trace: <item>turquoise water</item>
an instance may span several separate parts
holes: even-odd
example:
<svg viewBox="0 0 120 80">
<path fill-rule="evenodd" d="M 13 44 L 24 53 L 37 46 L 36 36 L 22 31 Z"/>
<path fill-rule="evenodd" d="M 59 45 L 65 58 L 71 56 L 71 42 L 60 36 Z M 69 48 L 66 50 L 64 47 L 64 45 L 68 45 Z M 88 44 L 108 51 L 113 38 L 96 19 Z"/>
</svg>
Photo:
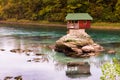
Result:
<svg viewBox="0 0 120 80">
<path fill-rule="evenodd" d="M 118 42 L 119 44 L 120 40 L 120 30 L 110 30 L 112 29 L 106 30 L 98 30 L 92 29 L 94 30 L 88 30 L 88 34 L 90 34 L 92 38 L 95 38 L 93 39 L 99 43 L 113 43 L 116 42 L 114 43 Z"/>
<path fill-rule="evenodd" d="M 74 58 L 66 57 L 64 54 L 56 52 L 52 49 L 51 50 L 50 46 L 55 44 L 55 41 L 59 39 L 61 37 L 66 34 L 67 30 L 66 28 L 62 27 L 53 27 L 39 26 L 19 25 L 9 25 L 1 24 L 0 27 L 0 49 L 4 49 L 4 51 L 1 50 L 0 53 L 0 80 L 2 80 L 6 78 L 4 77 L 10 76 L 14 77 L 12 79 L 17 76 L 22 76 L 23 80 L 100 80 L 100 77 L 102 74 L 100 67 L 100 66 L 106 62 L 111 62 L 113 57 L 115 57 L 119 58 L 120 54 L 119 56 L 120 50 L 119 51 L 120 45 L 120 30 L 99 30 L 91 29 L 86 31 L 96 42 L 104 46 L 106 50 L 113 49 L 117 51 L 117 54 L 115 55 L 108 55 L 106 51 L 102 53 L 98 56 L 96 56 L 88 58 Z M 90 65 L 90 75 L 81 74 L 76 76 L 75 74 L 71 75 L 70 76 L 66 75 L 67 67 L 66 63 L 69 62 L 73 62 L 71 61 L 84 62 L 88 62 Z M 31 55 L 27 56 L 25 52 L 18 52 L 14 53 L 10 51 L 14 49 L 30 50 L 34 51 L 29 53 Z M 46 55 L 44 56 L 36 56 L 35 53 L 41 53 Z M 35 57 L 41 59 L 37 62 L 34 61 Z"/>
</svg>

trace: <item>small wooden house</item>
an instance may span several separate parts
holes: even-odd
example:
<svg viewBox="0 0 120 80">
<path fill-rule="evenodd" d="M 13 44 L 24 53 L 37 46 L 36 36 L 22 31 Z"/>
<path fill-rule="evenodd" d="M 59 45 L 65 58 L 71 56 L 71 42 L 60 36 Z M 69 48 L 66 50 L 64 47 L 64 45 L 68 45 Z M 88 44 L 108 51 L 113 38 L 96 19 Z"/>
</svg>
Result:
<svg viewBox="0 0 120 80">
<path fill-rule="evenodd" d="M 68 13 L 66 17 L 67 23 L 67 28 L 70 29 L 85 29 L 90 28 L 91 19 L 92 20 L 94 19 L 87 13 Z"/>
</svg>

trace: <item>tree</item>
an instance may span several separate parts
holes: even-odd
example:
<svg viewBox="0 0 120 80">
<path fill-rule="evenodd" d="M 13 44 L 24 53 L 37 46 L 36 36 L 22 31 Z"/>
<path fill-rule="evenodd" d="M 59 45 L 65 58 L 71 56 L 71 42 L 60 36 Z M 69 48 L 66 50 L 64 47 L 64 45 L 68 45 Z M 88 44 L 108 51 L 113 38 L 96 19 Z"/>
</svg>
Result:
<svg viewBox="0 0 120 80">
<path fill-rule="evenodd" d="M 39 20 L 56 21 L 63 22 L 65 21 L 65 17 L 67 13 L 86 13 L 86 12 L 90 14 L 94 19 L 94 21 L 115 22 L 119 22 L 120 20 L 120 0 L 52 0 L 54 1 L 50 0 L 0 0 L 0 18 L 5 19 L 9 19 L 13 18 L 17 20 L 23 19 L 30 20 Z"/>
<path fill-rule="evenodd" d="M 106 63 L 103 65 L 102 65 L 101 69 L 102 67 L 102 71 L 103 75 L 101 76 L 101 80 L 120 80 L 120 67 L 119 60 L 115 59 L 113 59 L 113 63 Z"/>
<path fill-rule="evenodd" d="M 120 21 L 120 0 L 117 0 L 117 4 L 115 6 L 115 15 L 118 20 L 116 21 Z"/>
</svg>

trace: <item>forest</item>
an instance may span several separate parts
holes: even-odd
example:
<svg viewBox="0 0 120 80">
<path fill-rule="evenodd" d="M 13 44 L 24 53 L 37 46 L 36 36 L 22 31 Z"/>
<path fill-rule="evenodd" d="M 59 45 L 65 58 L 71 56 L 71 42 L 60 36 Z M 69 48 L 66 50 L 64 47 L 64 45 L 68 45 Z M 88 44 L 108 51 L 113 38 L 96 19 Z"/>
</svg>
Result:
<svg viewBox="0 0 120 80">
<path fill-rule="evenodd" d="M 0 20 L 14 19 L 19 20 L 23 20 L 38 21 L 43 20 L 51 22 L 65 22 L 65 17 L 67 13 L 89 13 L 94 19 L 93 23 L 94 22 L 120 22 L 120 0 L 0 0 Z"/>
</svg>

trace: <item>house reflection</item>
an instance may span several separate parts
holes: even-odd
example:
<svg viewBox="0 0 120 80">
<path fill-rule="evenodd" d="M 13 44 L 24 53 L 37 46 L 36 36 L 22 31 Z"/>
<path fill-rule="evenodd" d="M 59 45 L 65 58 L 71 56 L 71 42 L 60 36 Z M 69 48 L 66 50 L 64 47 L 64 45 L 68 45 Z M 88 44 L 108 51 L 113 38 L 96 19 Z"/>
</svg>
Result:
<svg viewBox="0 0 120 80">
<path fill-rule="evenodd" d="M 90 70 L 90 64 L 89 66 L 88 62 L 71 62 L 67 64 L 67 68 L 66 75 L 67 76 L 71 78 L 77 78 L 85 76 L 86 77 L 91 75 Z"/>
</svg>

